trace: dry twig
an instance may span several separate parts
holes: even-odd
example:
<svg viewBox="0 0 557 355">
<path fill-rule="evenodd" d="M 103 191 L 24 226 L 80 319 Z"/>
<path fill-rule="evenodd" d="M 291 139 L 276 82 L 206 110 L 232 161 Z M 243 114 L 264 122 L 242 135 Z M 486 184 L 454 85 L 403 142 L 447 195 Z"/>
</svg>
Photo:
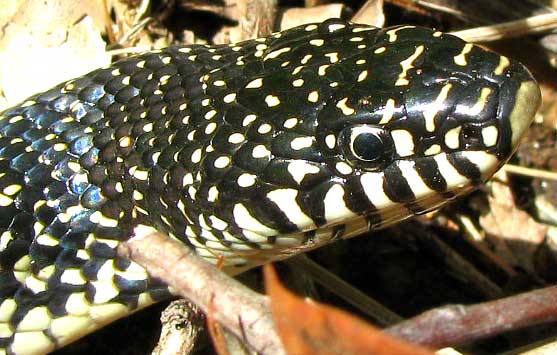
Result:
<svg viewBox="0 0 557 355">
<path fill-rule="evenodd" d="M 135 237 L 119 246 L 118 251 L 120 256 L 134 260 L 146 268 L 151 276 L 160 278 L 169 285 L 173 287 L 178 294 L 192 301 L 206 312 L 210 310 L 213 317 L 258 352 L 264 354 L 285 354 L 275 329 L 268 306 L 268 299 L 244 286 L 240 283 L 217 269 L 184 245 L 149 227 L 142 226 L 135 229 Z"/>
<path fill-rule="evenodd" d="M 538 324 L 557 321 L 557 285 L 543 289 L 537 290 L 498 300 L 469 306 L 455 305 L 443 307 L 428 311 L 417 316 L 385 330 L 390 334 L 421 345 L 437 348 L 456 345 L 461 343 L 493 336 L 505 332 Z"/>
<path fill-rule="evenodd" d="M 179 299 L 174 301 L 165 309 L 161 315 L 161 321 L 162 325 L 161 334 L 157 345 L 151 355 L 160 355 L 177 354 L 186 355 L 192 353 L 200 332 L 203 328 L 204 320 L 204 316 L 200 309 L 194 304 L 184 299 Z"/>
</svg>

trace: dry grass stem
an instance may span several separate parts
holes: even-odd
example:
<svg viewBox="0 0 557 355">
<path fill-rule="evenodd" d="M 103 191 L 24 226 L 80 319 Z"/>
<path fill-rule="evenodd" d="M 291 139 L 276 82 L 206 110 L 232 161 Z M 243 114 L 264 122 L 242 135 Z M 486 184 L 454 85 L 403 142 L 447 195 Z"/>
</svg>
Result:
<svg viewBox="0 0 557 355">
<path fill-rule="evenodd" d="M 556 13 L 552 13 L 534 16 L 519 20 L 502 23 L 501 24 L 479 27 L 461 31 L 449 32 L 453 35 L 457 36 L 466 41 L 475 43 L 482 42 L 486 42 L 498 40 L 506 38 L 516 37 L 548 31 L 557 28 L 557 11 Z"/>
</svg>

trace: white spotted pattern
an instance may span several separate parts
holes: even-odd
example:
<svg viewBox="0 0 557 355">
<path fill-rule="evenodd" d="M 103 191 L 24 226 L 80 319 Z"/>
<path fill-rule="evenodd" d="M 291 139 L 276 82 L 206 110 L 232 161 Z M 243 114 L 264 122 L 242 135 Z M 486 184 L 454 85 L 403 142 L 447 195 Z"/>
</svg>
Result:
<svg viewBox="0 0 557 355">
<path fill-rule="evenodd" d="M 315 174 L 319 173 L 319 168 L 316 166 L 307 162 L 298 160 L 293 160 L 295 161 L 290 162 L 287 169 L 290 174 L 295 181 L 300 185 L 302 181 L 308 174 Z"/>
<path fill-rule="evenodd" d="M 0 172 L 0 204 L 14 221 L 0 232 L 0 252 L 14 257 L 1 263 L 7 285 L 19 284 L 19 292 L 0 302 L 0 338 L 4 338 L 0 355 L 45 354 L 155 301 L 149 295 L 164 292 L 143 267 L 131 261 L 108 257 L 127 237 L 141 238 L 158 230 L 152 226 L 129 223 L 153 223 L 171 238 L 186 243 L 200 255 L 231 274 L 372 229 L 383 227 L 446 202 L 447 197 L 471 190 L 470 174 L 486 180 L 507 157 L 498 148 L 511 149 L 524 130 L 515 122 L 533 114 L 530 101 L 536 101 L 533 82 L 523 81 L 515 98 L 497 97 L 502 80 L 528 80 L 515 63 L 444 34 L 406 25 L 382 30 L 335 19 L 236 44 L 214 46 L 201 44 L 157 50 L 125 59 L 99 71 L 67 82 L 0 115 L 0 156 L 8 170 Z M 512 104 L 510 124 L 497 122 L 505 117 L 488 118 L 497 100 Z M 386 151 L 368 151 L 355 140 L 362 133 L 391 138 L 368 141 L 372 147 Z M 29 208 L 36 218 L 23 227 L 12 211 Z M 459 114 L 473 116 L 480 124 L 472 126 L 459 121 Z M 478 58 L 485 58 L 486 64 L 474 74 Z M 41 257 L 56 258 L 56 263 L 36 262 Z M 448 58 L 437 58 L 447 42 Z M 30 244 L 29 253 L 20 251 L 22 241 Z M 53 116 L 32 116 L 42 110 Z M 368 153 L 383 160 L 364 159 Z M 53 291 L 55 302 L 44 296 Z M 21 236 L 26 227 L 30 235 Z"/>
</svg>

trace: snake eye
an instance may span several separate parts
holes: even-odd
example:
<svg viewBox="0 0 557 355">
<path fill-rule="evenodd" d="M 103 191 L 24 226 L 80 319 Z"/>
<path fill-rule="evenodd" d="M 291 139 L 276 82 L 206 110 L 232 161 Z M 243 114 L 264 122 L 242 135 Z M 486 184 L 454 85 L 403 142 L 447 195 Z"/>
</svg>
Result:
<svg viewBox="0 0 557 355">
<path fill-rule="evenodd" d="M 391 162 L 395 151 L 394 143 L 389 133 L 380 127 L 372 125 L 361 124 L 352 126 L 345 128 L 340 132 L 339 139 L 340 147 L 345 157 L 352 165 L 368 170 L 376 170 L 380 169 Z"/>
</svg>

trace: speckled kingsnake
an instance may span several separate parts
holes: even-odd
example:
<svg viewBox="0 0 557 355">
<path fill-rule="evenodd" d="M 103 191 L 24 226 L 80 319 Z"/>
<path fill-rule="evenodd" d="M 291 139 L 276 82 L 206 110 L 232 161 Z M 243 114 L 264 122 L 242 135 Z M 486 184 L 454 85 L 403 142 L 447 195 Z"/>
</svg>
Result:
<svg viewBox="0 0 557 355">
<path fill-rule="evenodd" d="M 401 26 L 382 29 L 330 20 L 320 24 L 311 24 L 234 45 L 172 47 L 131 57 L 55 87 L 1 113 L 0 124 L 0 354 L 41 354 L 54 350 L 111 321 L 168 296 L 165 286 L 150 279 L 141 266 L 115 256 L 115 248 L 139 224 L 152 226 L 179 239 L 213 262 L 222 256 L 229 271 L 234 272 L 369 230 L 393 224 L 411 215 L 435 208 L 490 177 L 510 156 L 541 101 L 538 85 L 522 65 L 446 34 L 419 27 Z"/>
</svg>

